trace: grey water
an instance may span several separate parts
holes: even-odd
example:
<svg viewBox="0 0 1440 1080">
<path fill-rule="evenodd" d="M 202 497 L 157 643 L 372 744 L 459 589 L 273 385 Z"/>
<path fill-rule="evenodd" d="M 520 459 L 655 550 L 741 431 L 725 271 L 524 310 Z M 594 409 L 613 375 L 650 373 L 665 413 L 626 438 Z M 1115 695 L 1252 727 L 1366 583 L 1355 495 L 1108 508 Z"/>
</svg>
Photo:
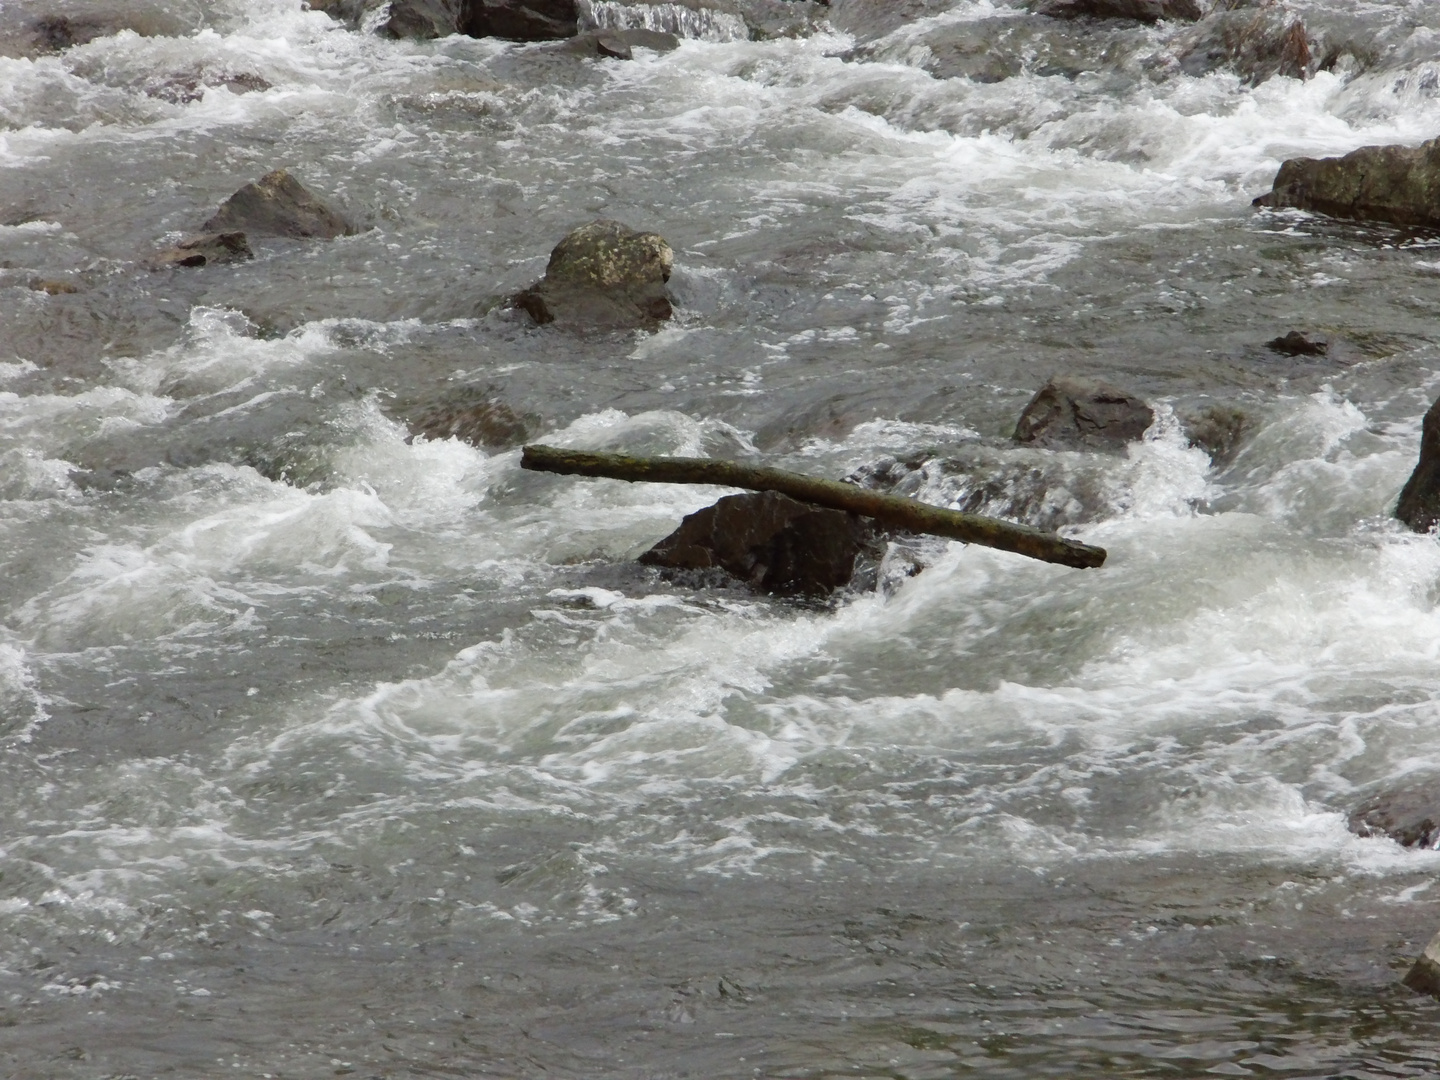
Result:
<svg viewBox="0 0 1440 1080">
<path fill-rule="evenodd" d="M 1440 1006 L 1397 983 L 1440 919 L 1439 855 L 1351 835 L 1345 818 L 1370 792 L 1440 774 L 1440 545 L 1390 520 L 1440 376 L 1440 247 L 1424 235 L 1250 209 L 1285 157 L 1440 136 L 1440 9 L 1422 1 L 1314 0 L 1285 7 L 1338 59 L 1306 80 L 1193 63 L 1193 28 L 1044 21 L 1000 0 L 905 5 L 845 0 L 783 34 L 742 35 L 743 7 L 697 16 L 592 5 L 596 21 L 689 31 L 676 50 L 621 62 L 490 40 L 389 41 L 288 0 L 145 0 L 152 31 L 111 33 L 56 54 L 0 56 L 0 1075 L 17 1078 L 224 1077 L 1403 1077 L 1440 1073 Z M 517 449 L 411 436 L 408 417 L 456 397 L 501 403 L 538 439 L 566 446 L 747 458 L 832 476 L 906 461 L 906 491 L 1057 527 L 1111 552 L 1103 570 L 1075 571 L 959 544 L 930 546 L 924 572 L 818 605 L 670 584 L 631 560 L 720 491 L 522 474 Z M 662 233 L 675 249 L 676 319 L 655 331 L 591 335 L 533 326 L 502 299 L 537 278 L 566 230 L 600 215 Z M 152 273 L 144 264 L 246 182 L 283 165 L 365 228 L 333 242 L 257 240 L 254 262 Z M 1014 417 L 1040 383 L 1059 372 L 1116 381 L 1157 404 L 1157 424 L 1123 455 L 1014 447 Z M 1181 418 L 1210 405 L 1243 413 L 1248 437 L 1231 461 L 1186 445 Z M 1329 356 L 1285 358 L 1263 344 L 1292 328 L 1332 338 Z M 84 4 L 5 0 L 0 29 Z"/>
</svg>

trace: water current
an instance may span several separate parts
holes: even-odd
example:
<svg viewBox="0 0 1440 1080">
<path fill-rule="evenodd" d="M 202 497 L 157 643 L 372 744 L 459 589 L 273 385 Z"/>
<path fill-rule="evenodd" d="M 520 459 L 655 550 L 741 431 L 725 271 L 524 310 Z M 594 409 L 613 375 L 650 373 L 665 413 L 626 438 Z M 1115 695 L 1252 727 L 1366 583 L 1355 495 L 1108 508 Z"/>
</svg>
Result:
<svg viewBox="0 0 1440 1080">
<path fill-rule="evenodd" d="M 684 32 L 679 48 L 620 61 L 492 40 L 391 41 L 286 0 L 144 0 L 126 9 L 153 22 L 50 53 L 0 57 L 0 1068 L 13 1078 L 222 1077 L 1400 1077 L 1440 1073 L 1440 1007 L 1396 981 L 1440 922 L 1439 855 L 1350 834 L 1346 815 L 1371 792 L 1440 771 L 1440 546 L 1390 519 L 1440 380 L 1440 249 L 1427 236 L 1250 208 L 1285 158 L 1440 136 L 1440 7 L 1427 0 L 1296 0 L 1318 61 L 1307 80 L 1186 53 L 1194 26 L 1050 20 L 997 0 L 845 1 L 782 34 L 745 32 L 745 8 L 589 6 L 593 23 Z M 450 393 L 500 402 L 546 443 L 763 461 L 834 477 L 896 458 L 917 495 L 1040 522 L 1110 550 L 1103 570 L 1079 571 L 937 541 L 923 573 L 822 605 L 667 583 L 632 558 L 721 491 L 522 474 L 517 450 L 410 436 L 405 417 Z M 537 278 L 564 232 L 599 215 L 662 233 L 674 248 L 676 317 L 661 330 L 590 335 L 537 326 L 500 300 Z M 364 227 L 334 242 L 253 239 L 253 262 L 151 273 L 144 260 L 199 225 L 235 188 L 282 165 Z M 1021 406 L 1057 372 L 1116 381 L 1158 406 L 1146 440 L 1117 455 L 1024 449 L 1008 439 Z M 1228 462 L 1186 445 L 1179 417 L 1212 404 L 1246 416 L 1248 439 Z M 1263 343 L 1294 328 L 1332 337 L 1329 356 L 1285 357 Z M 82 9 L 78 0 L 4 0 L 0 25 Z"/>
</svg>

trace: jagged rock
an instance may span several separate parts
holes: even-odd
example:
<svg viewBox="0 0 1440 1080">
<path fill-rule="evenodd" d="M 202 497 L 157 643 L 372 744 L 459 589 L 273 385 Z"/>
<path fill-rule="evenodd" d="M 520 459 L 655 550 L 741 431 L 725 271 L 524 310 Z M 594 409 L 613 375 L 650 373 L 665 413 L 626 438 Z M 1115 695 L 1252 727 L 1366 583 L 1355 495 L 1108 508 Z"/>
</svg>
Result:
<svg viewBox="0 0 1440 1080">
<path fill-rule="evenodd" d="M 884 546 L 872 522 L 850 514 L 806 504 L 775 492 L 732 495 L 686 517 L 677 529 L 639 557 L 640 562 L 673 570 L 697 572 L 720 570 L 761 591 L 779 595 L 822 596 L 851 582 L 861 555 L 879 556 Z"/>
<path fill-rule="evenodd" d="M 1329 351 L 1329 342 L 1323 338 L 1312 338 L 1299 331 L 1291 331 L 1266 343 L 1266 347 L 1275 352 L 1289 356 L 1326 356 Z"/>
<path fill-rule="evenodd" d="M 1427 784 L 1413 785 L 1396 791 L 1380 793 L 1369 799 L 1350 815 L 1348 824 L 1351 831 L 1362 837 L 1386 837 L 1405 847 L 1432 850 L 1440 846 L 1440 782 Z"/>
<path fill-rule="evenodd" d="M 457 32 L 465 13 L 465 0 L 391 0 L 389 17 L 380 31 L 390 37 L 423 40 L 447 36 Z"/>
<path fill-rule="evenodd" d="M 1233 460 L 1251 427 L 1249 417 L 1241 410 L 1221 405 L 1210 405 L 1197 412 L 1180 416 L 1182 428 L 1190 446 L 1202 449 L 1210 456 L 1212 466 L 1223 467 Z"/>
<path fill-rule="evenodd" d="M 1306 80 L 1317 68 L 1310 37 L 1302 21 L 1281 4 L 1267 3 L 1257 7 L 1217 12 L 1205 20 L 1175 51 L 1179 66 L 1185 74 L 1197 77 L 1219 70 L 1234 71 L 1247 85 L 1256 85 L 1276 75 Z"/>
<path fill-rule="evenodd" d="M 1153 410 L 1139 398 L 1127 392 L 1093 380 L 1068 377 L 1055 377 L 1045 384 L 1025 407 L 1016 426 L 1014 438 L 1019 443 L 1051 449 L 1086 449 L 1117 448 L 1128 442 L 1140 439 L 1154 421 Z"/>
<path fill-rule="evenodd" d="M 152 270 L 161 270 L 176 267 L 202 267 L 207 265 L 233 263 L 253 259 L 253 253 L 244 232 L 233 231 L 221 233 L 210 233 L 187 238 L 172 248 L 157 253 L 147 261 Z"/>
<path fill-rule="evenodd" d="M 1416 467 L 1401 492 L 1395 510 L 1396 517 L 1415 532 L 1429 532 L 1440 519 L 1440 399 L 1436 400 L 1424 416 L 1419 457 Z"/>
<path fill-rule="evenodd" d="M 1292 207 L 1337 217 L 1384 222 L 1426 228 L 1440 228 L 1440 138 L 1413 148 L 1395 145 L 1363 147 L 1339 158 L 1298 158 L 1285 161 L 1280 168 L 1271 192 L 1254 200 L 1256 207 Z"/>
<path fill-rule="evenodd" d="M 521 416 L 509 406 L 494 399 L 490 390 L 466 388 L 429 405 L 413 410 L 408 426 L 413 435 L 433 440 L 457 438 L 476 447 L 493 450 L 507 449 L 525 443 L 538 418 Z"/>
<path fill-rule="evenodd" d="M 598 219 L 571 232 L 553 249 L 544 278 L 515 297 L 513 303 L 540 324 L 556 322 L 567 325 L 617 328 L 649 325 L 670 318 L 673 309 L 665 287 L 673 264 L 673 251 L 657 233 L 638 232 L 616 221 Z"/>
<path fill-rule="evenodd" d="M 1078 18 L 1083 16 L 1132 20 L 1147 23 L 1169 20 L 1196 21 L 1205 14 L 1195 0 L 1040 0 L 1033 9 L 1038 13 L 1057 18 Z"/>
<path fill-rule="evenodd" d="M 517 41 L 557 40 L 574 37 L 579 29 L 579 10 L 577 0 L 465 0 L 465 10 L 459 24 L 459 31 L 473 37 L 494 37 Z"/>
<path fill-rule="evenodd" d="M 230 197 L 203 226 L 206 231 L 219 233 L 244 231 L 250 234 L 310 238 L 329 238 L 352 234 L 355 230 L 346 220 L 319 200 L 284 169 L 278 169 L 243 187 Z"/>
</svg>

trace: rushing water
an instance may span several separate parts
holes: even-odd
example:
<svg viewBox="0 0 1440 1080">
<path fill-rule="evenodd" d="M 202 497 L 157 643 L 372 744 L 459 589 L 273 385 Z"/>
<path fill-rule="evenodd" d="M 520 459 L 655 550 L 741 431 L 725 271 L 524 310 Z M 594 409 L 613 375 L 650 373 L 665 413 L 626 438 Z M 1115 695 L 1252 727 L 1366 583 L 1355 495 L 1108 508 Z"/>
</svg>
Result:
<svg viewBox="0 0 1440 1080">
<path fill-rule="evenodd" d="M 1440 9 L 1428 0 L 1321 0 L 1292 7 L 1341 59 L 1307 81 L 1181 64 L 1188 27 L 1044 22 L 992 0 L 910 7 L 847 0 L 807 34 L 743 41 L 736 15 L 591 5 L 595 22 L 691 32 L 677 50 L 618 62 L 486 40 L 386 41 L 285 0 L 155 1 L 168 35 L 108 35 L 56 55 L 0 60 L 0 1074 L 15 1078 L 222 1077 L 1432 1076 L 1440 1069 L 1440 1007 L 1396 982 L 1440 920 L 1439 855 L 1351 836 L 1344 819 L 1369 792 L 1440 768 L 1440 547 L 1388 518 L 1440 379 L 1440 253 L 1425 237 L 1249 209 L 1284 157 L 1440 135 Z M 522 474 L 517 453 L 409 437 L 402 416 L 459 389 L 505 403 L 552 444 L 762 459 L 834 477 L 894 457 L 913 464 L 905 490 L 1054 524 L 1111 552 L 1102 571 L 1071 571 L 977 548 L 933 544 L 924 573 L 821 606 L 671 586 L 629 560 L 718 492 Z M 563 232 L 598 215 L 663 233 L 676 250 L 677 319 L 657 333 L 588 336 L 535 327 L 497 301 L 537 277 Z M 257 241 L 244 265 L 149 273 L 146 256 L 201 223 L 237 186 L 282 165 L 367 227 L 335 242 Z M 1028 395 L 1057 371 L 1104 377 L 1156 401 L 1161 419 L 1125 456 L 1020 450 L 1006 439 Z M 1236 460 L 1216 465 L 1184 442 L 1177 417 L 1211 403 L 1243 411 L 1252 433 Z M 1293 328 L 1332 335 L 1329 357 L 1282 358 L 1262 343 Z M 7 26 L 66 6 L 5 0 Z"/>
</svg>

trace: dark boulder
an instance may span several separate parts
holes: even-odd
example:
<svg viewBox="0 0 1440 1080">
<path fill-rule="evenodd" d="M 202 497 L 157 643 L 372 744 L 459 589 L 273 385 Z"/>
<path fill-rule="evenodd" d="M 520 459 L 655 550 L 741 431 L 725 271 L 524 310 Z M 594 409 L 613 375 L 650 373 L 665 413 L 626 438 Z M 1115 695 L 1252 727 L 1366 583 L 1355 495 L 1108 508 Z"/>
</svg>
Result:
<svg viewBox="0 0 1440 1080">
<path fill-rule="evenodd" d="M 254 258 L 245 234 L 237 230 L 232 232 L 204 234 L 184 239 L 174 247 L 157 253 L 147 261 L 152 270 L 160 270 L 178 267 L 202 267 L 207 265 L 232 263 L 244 261 Z"/>
<path fill-rule="evenodd" d="M 465 10 L 459 24 L 459 31 L 473 37 L 494 37 L 517 41 L 557 40 L 574 37 L 579 29 L 579 9 L 577 0 L 465 0 Z"/>
<path fill-rule="evenodd" d="M 1311 337 L 1299 331 L 1292 330 L 1286 334 L 1266 342 L 1266 347 L 1272 351 L 1288 356 L 1326 356 L 1329 351 L 1329 341 L 1319 337 Z"/>
<path fill-rule="evenodd" d="M 1440 783 L 1413 785 L 1396 791 L 1380 793 L 1370 798 L 1351 814 L 1348 821 L 1350 830 L 1361 837 L 1386 837 L 1405 847 L 1432 850 L 1440 846 Z"/>
<path fill-rule="evenodd" d="M 1196 78 L 1218 70 L 1233 71 L 1248 85 L 1256 85 L 1275 76 L 1308 79 L 1319 65 L 1306 26 L 1282 4 L 1265 4 L 1257 7 L 1216 12 L 1197 27 L 1190 37 L 1179 44 L 1175 54 L 1181 71 Z"/>
<path fill-rule="evenodd" d="M 755 589 L 778 595 L 822 596 L 851 582 L 861 555 L 876 556 L 884 545 L 869 519 L 800 502 L 778 493 L 768 492 L 728 496 L 686 517 L 675 531 L 639 557 L 640 562 L 683 572 L 723 571 Z"/>
<path fill-rule="evenodd" d="M 284 169 L 278 169 L 243 187 L 228 199 L 202 227 L 211 233 L 244 232 L 251 234 L 301 238 L 331 238 L 356 232 L 352 225 L 318 199 Z"/>
<path fill-rule="evenodd" d="M 633 53 L 629 44 L 621 36 L 611 33 L 596 34 L 595 43 L 596 52 L 601 56 L 614 59 L 633 60 Z"/>
<path fill-rule="evenodd" d="M 524 443 L 538 423 L 538 418 L 522 416 L 505 403 L 496 400 L 488 389 L 467 388 L 446 395 L 436 401 L 407 410 L 407 424 L 413 436 L 434 440 L 456 438 L 473 446 L 491 450 L 507 449 Z"/>
<path fill-rule="evenodd" d="M 1042 0 L 1033 7 L 1037 13 L 1056 18 L 1070 18 L 1088 17 L 1121 19 L 1150 23 L 1166 20 L 1196 21 L 1205 14 L 1195 0 Z"/>
<path fill-rule="evenodd" d="M 380 32 L 390 37 L 424 40 L 447 36 L 458 32 L 465 13 L 465 0 L 391 0 L 388 20 L 382 25 Z"/>
<path fill-rule="evenodd" d="M 636 231 L 618 222 L 601 219 L 575 229 L 553 249 L 544 278 L 512 299 L 515 306 L 527 312 L 539 324 L 555 323 L 577 327 L 628 328 L 652 325 L 670 317 L 673 309 L 665 286 L 673 264 L 673 251 L 659 234 Z"/>
<path fill-rule="evenodd" d="M 1154 413 L 1144 401 L 1125 391 L 1090 379 L 1055 377 L 1045 384 L 1024 408 L 1016 427 L 1013 438 L 1019 443 L 1050 449 L 1081 450 L 1116 449 L 1128 442 L 1139 440 L 1154 421 Z"/>
<path fill-rule="evenodd" d="M 1288 160 L 1280 167 L 1271 192 L 1254 200 L 1255 207 L 1292 207 L 1337 217 L 1382 222 L 1422 228 L 1440 228 L 1440 138 L 1413 148 L 1393 145 L 1364 147 L 1338 158 L 1300 158 Z"/>
<path fill-rule="evenodd" d="M 1429 532 L 1440 519 L 1440 399 L 1436 400 L 1424 416 L 1419 457 L 1416 467 L 1401 492 L 1395 510 L 1396 517 L 1415 532 Z"/>
</svg>

